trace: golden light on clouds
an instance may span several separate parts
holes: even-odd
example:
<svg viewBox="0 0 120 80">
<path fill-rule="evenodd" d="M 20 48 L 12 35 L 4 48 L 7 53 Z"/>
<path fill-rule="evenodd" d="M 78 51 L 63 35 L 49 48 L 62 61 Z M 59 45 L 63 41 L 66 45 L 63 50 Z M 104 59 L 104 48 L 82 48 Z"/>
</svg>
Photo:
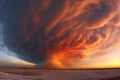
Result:
<svg viewBox="0 0 120 80">
<path fill-rule="evenodd" d="M 81 63 L 77 62 L 79 63 L 75 66 L 71 68 L 73 68 L 76 67 L 77 69 L 82 68 L 120 68 L 120 57 L 119 59 L 120 53 L 120 47 L 115 47 L 117 48 L 113 48 L 113 49 L 101 52 L 99 54 L 101 53 L 101 55 L 96 54 L 98 53 L 92 55 L 90 58 L 82 63 Z"/>
<path fill-rule="evenodd" d="M 22 3 L 24 3 L 21 7 L 19 4 L 20 8 L 17 12 L 16 8 L 11 10 L 15 10 L 16 12 L 12 12 L 8 13 L 9 16 L 13 17 L 14 13 L 16 16 L 11 23 L 7 22 L 6 23 L 5 28 L 6 28 L 4 36 L 5 36 L 5 41 L 8 48 L 15 52 L 19 57 L 37 64 L 41 67 L 50 68 L 77 68 L 75 67 L 82 68 L 93 68 L 118 67 L 120 59 L 116 56 L 119 56 L 120 51 L 116 52 L 115 51 L 114 47 L 115 48 L 120 46 L 120 0 L 31 0 Z M 33 66 L 35 64 L 33 64 L 22 61 L 20 61 L 20 63 Z M 14 28 L 16 32 L 13 31 Z M 9 28 L 8 30 L 8 26 L 9 24 Z M 113 51 L 110 50 L 114 49 Z"/>
</svg>

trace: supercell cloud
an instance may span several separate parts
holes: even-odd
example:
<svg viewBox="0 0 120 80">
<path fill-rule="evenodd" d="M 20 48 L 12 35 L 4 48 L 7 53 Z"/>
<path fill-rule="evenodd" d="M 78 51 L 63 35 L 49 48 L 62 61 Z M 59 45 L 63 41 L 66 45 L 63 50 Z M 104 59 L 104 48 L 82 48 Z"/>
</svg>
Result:
<svg viewBox="0 0 120 80">
<path fill-rule="evenodd" d="M 4 42 L 9 49 L 14 52 L 21 58 L 25 60 L 33 62 L 40 65 L 40 67 L 45 67 L 50 68 L 48 67 L 61 68 L 69 68 L 79 62 L 80 63 L 89 58 L 89 56 L 97 52 L 101 52 L 102 51 L 111 49 L 115 47 L 120 46 L 120 9 L 120 0 L 24 0 L 16 1 L 6 0 L 3 10 L 1 10 L 1 21 L 3 21 L 4 25 L 3 30 L 4 28 Z"/>
</svg>

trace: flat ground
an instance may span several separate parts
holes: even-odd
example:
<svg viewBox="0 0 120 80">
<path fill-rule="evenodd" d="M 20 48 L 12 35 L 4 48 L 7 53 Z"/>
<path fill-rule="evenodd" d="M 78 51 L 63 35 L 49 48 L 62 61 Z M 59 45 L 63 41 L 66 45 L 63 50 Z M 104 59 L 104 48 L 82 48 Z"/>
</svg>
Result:
<svg viewBox="0 0 120 80">
<path fill-rule="evenodd" d="M 6 68 L 1 68 L 0 71 L 0 80 L 120 80 L 120 69 L 97 69 L 91 70 L 93 69 L 75 70 L 54 70 L 38 69 L 22 69 Z"/>
</svg>

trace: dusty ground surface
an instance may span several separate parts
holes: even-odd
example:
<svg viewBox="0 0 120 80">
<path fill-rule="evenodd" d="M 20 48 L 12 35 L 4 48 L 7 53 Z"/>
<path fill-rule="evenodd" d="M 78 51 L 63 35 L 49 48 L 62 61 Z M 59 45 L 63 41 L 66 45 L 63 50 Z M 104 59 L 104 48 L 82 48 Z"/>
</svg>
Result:
<svg viewBox="0 0 120 80">
<path fill-rule="evenodd" d="M 42 69 L 44 70 L 40 69 L 5 69 L 1 68 L 0 71 L 0 80 L 120 80 L 120 69 L 104 69 L 96 70 L 98 69 L 94 70 L 48 70 Z"/>
</svg>

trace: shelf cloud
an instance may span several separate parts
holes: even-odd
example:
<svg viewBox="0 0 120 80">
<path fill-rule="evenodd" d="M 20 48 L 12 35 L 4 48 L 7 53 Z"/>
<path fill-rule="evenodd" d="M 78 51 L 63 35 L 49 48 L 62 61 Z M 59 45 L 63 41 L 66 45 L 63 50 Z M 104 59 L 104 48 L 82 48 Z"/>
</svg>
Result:
<svg viewBox="0 0 120 80">
<path fill-rule="evenodd" d="M 94 54 L 98 52 L 100 54 L 101 51 L 103 51 L 111 49 L 115 47 L 120 46 L 120 9 L 119 11 L 120 5 L 120 0 L 66 0 L 28 0 L 13 1 L 6 0 L 4 8 L 1 13 L 1 21 L 3 21 L 4 25 L 4 35 L 3 33 L 4 38 L 4 42 L 7 47 L 12 51 L 16 53 L 19 57 L 25 60 L 39 64 L 44 67 L 50 67 L 67 68 L 71 66 L 74 66 L 76 63 L 85 61 L 85 60 L 89 59 L 89 56 Z"/>
</svg>

